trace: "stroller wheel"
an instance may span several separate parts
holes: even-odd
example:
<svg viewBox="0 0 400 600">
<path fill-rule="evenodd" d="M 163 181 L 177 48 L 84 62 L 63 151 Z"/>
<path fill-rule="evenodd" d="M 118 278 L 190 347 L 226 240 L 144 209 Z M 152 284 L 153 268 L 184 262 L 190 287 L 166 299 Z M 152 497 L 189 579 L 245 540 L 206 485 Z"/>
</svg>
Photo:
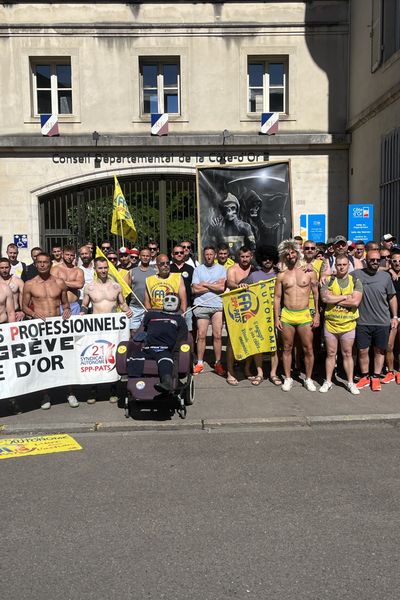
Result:
<svg viewBox="0 0 400 600">
<path fill-rule="evenodd" d="M 192 405 L 194 403 L 195 397 L 194 377 L 190 372 L 188 375 L 187 382 L 185 388 L 183 392 L 184 402 L 186 406 Z"/>
</svg>

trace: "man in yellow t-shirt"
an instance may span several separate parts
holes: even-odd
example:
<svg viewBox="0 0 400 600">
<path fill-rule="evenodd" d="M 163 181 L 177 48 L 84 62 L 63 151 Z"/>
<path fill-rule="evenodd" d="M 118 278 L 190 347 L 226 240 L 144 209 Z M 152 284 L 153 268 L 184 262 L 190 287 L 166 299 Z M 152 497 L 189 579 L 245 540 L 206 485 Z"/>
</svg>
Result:
<svg viewBox="0 0 400 600">
<path fill-rule="evenodd" d="M 171 273 L 169 260 L 167 254 L 159 254 L 156 259 L 156 265 L 158 270 L 158 274 L 150 276 L 146 278 L 146 288 L 144 305 L 147 310 L 151 309 L 162 310 L 165 295 L 170 294 L 175 294 L 179 296 L 181 310 L 184 314 L 187 308 L 187 297 L 184 282 L 180 273 Z"/>
<path fill-rule="evenodd" d="M 354 362 L 352 352 L 355 336 L 355 330 L 358 317 L 358 306 L 361 302 L 363 289 L 361 281 L 352 274 L 348 274 L 349 266 L 348 256 L 344 255 L 336 258 L 335 265 L 336 275 L 328 278 L 321 288 L 321 298 L 326 303 L 324 332 L 326 347 L 326 378 L 319 391 L 326 394 L 332 387 L 332 377 L 335 364 L 338 345 L 339 340 L 343 358 L 343 365 L 348 379 L 347 388 L 354 396 L 360 392 L 353 381 Z"/>
</svg>

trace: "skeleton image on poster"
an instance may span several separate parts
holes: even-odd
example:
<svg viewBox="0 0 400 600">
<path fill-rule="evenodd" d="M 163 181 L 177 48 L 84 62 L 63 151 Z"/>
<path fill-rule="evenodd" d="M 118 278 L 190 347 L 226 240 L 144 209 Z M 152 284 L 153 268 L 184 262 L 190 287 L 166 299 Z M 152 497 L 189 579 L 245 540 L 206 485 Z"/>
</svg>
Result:
<svg viewBox="0 0 400 600">
<path fill-rule="evenodd" d="M 253 249 L 259 244 L 278 245 L 282 240 L 290 237 L 292 227 L 290 189 L 289 161 L 242 166 L 202 167 L 197 169 L 199 229 L 199 240 L 201 249 L 208 245 L 216 246 L 225 241 L 229 246 L 231 255 L 235 255 L 241 246 L 246 245 Z"/>
</svg>

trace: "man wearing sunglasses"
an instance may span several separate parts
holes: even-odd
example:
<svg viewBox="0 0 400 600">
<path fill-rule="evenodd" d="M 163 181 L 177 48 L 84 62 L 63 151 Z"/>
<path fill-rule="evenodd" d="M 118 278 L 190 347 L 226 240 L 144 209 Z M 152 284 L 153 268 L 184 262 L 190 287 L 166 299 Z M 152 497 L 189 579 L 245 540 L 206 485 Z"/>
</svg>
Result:
<svg viewBox="0 0 400 600">
<path fill-rule="evenodd" d="M 186 263 L 194 268 L 198 266 L 199 262 L 194 258 L 193 253 L 192 243 L 188 240 L 183 240 L 180 244 L 184 251 L 184 259 Z"/>
<path fill-rule="evenodd" d="M 185 287 L 181 273 L 171 273 L 169 260 L 167 254 L 158 254 L 156 261 L 156 266 L 159 272 L 146 278 L 145 307 L 147 310 L 151 309 L 162 310 L 165 295 L 170 294 L 178 295 L 180 302 L 181 312 L 185 312 L 187 308 L 187 301 Z"/>
<path fill-rule="evenodd" d="M 400 372 L 394 373 L 394 350 L 396 339 L 397 337 L 397 356 L 398 366 L 400 369 L 400 327 L 394 328 L 390 331 L 386 355 L 386 363 L 388 372 L 384 378 L 391 381 L 395 380 L 397 384 L 400 384 Z M 392 252 L 390 264 L 391 266 L 390 272 L 392 276 L 393 285 L 395 289 L 398 305 L 398 312 L 400 305 L 400 250 L 397 249 Z"/>
<path fill-rule="evenodd" d="M 156 266 L 156 261 L 157 257 L 159 254 L 159 246 L 157 242 L 148 242 L 147 247 L 150 252 L 151 257 L 150 262 L 150 266 Z"/>
<path fill-rule="evenodd" d="M 182 276 L 185 287 L 187 300 L 187 307 L 191 307 L 191 288 L 194 269 L 191 265 L 185 262 L 185 253 L 181 244 L 173 247 L 172 255 L 172 259 L 170 267 L 170 273 L 178 273 Z M 192 331 L 192 311 L 189 311 L 185 316 L 187 326 L 189 331 Z"/>
<path fill-rule="evenodd" d="M 102 251 L 106 256 L 111 249 L 113 247 L 111 246 L 111 242 L 107 240 L 103 240 L 101 243 L 100 247 Z"/>
<path fill-rule="evenodd" d="M 356 385 L 358 389 L 371 386 L 372 391 L 381 391 L 381 383 L 389 383 L 393 378 L 381 375 L 388 343 L 390 331 L 397 330 L 398 322 L 398 304 L 395 289 L 389 273 L 379 270 L 381 257 L 379 250 L 369 250 L 366 256 L 367 268 L 355 271 L 355 276 L 361 280 L 364 292 L 359 308 L 359 317 L 356 330 L 356 338 L 359 355 L 359 363 L 362 376 Z M 374 353 L 373 375 L 370 377 L 369 351 L 372 345 Z"/>
</svg>

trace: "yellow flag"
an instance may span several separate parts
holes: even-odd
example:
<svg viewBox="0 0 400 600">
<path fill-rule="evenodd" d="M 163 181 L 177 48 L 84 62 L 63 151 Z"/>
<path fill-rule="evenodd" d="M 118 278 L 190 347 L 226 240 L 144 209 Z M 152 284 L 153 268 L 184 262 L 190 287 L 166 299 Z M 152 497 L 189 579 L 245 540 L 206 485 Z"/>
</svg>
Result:
<svg viewBox="0 0 400 600">
<path fill-rule="evenodd" d="M 257 353 L 272 352 L 276 351 L 276 343 L 273 310 L 273 302 L 275 282 L 276 278 L 275 277 L 250 285 L 247 289 L 241 288 L 227 292 L 222 295 L 225 317 L 233 352 L 236 360 L 242 360 Z"/>
<path fill-rule="evenodd" d="M 135 225 L 123 194 L 120 185 L 116 176 L 114 176 L 114 183 L 113 212 L 112 216 L 111 233 L 122 237 L 125 239 L 135 242 L 137 238 L 137 233 Z"/>
<path fill-rule="evenodd" d="M 100 248 L 96 246 L 96 258 L 100 257 L 106 259 L 109 267 L 109 277 L 113 279 L 117 283 L 121 286 L 124 299 L 130 294 L 133 293 L 131 289 L 113 264 L 109 261 Z"/>
</svg>

